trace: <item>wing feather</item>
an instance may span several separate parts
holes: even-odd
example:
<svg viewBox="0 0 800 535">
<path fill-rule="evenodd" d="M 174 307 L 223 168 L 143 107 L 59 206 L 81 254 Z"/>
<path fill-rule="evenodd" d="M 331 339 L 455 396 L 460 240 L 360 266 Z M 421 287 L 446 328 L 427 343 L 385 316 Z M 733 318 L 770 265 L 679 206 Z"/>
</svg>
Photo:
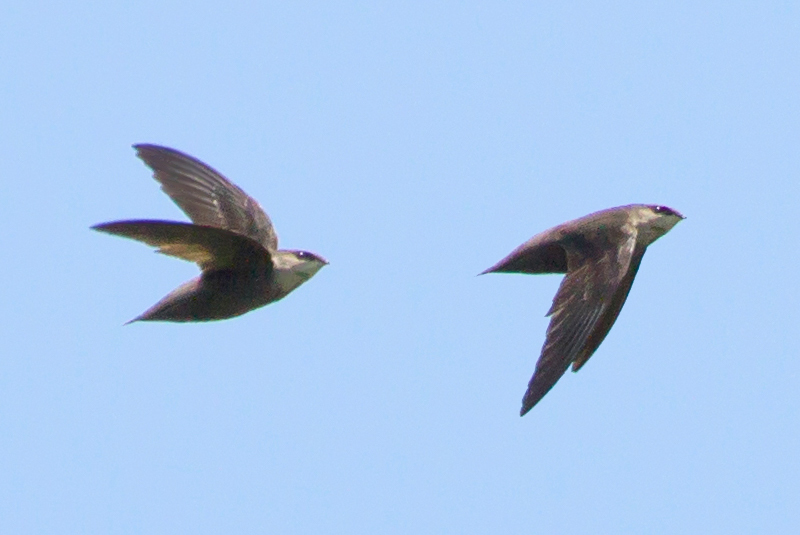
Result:
<svg viewBox="0 0 800 535">
<path fill-rule="evenodd" d="M 170 148 L 147 144 L 134 145 L 138 155 L 154 172 L 154 177 L 161 185 L 164 192 L 198 225 L 221 228 L 249 237 L 261 244 L 270 251 L 277 250 L 278 240 L 273 226 L 269 218 L 258 203 L 241 189 L 211 167 L 188 155 Z"/>
<path fill-rule="evenodd" d="M 589 254 L 580 254 L 575 250 L 566 249 L 570 267 L 554 298 L 552 307 L 548 313 L 551 319 L 541 354 L 523 400 L 521 415 L 527 413 L 555 384 L 572 364 L 575 371 L 583 365 L 600 345 L 616 319 L 627 296 L 644 252 L 644 247 L 637 249 L 635 233 L 631 233 L 620 248 L 606 247 L 591 249 Z"/>
<path fill-rule="evenodd" d="M 270 252 L 261 245 L 250 238 L 224 229 L 178 222 L 146 220 L 129 220 L 104 223 L 91 227 L 96 230 L 140 241 L 158 248 L 158 252 L 196 263 L 205 271 L 214 270 L 258 270 L 262 272 L 270 272 L 272 265 Z"/>
</svg>

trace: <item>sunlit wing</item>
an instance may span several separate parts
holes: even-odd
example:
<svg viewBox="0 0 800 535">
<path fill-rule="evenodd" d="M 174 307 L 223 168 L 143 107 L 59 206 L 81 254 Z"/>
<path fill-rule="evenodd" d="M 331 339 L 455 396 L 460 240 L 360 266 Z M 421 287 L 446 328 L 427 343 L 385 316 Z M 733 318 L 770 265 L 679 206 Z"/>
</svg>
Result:
<svg viewBox="0 0 800 535">
<path fill-rule="evenodd" d="M 157 248 L 161 253 L 196 263 L 204 270 L 228 269 L 269 271 L 272 265 L 270 254 L 262 245 L 247 237 L 224 229 L 178 222 L 146 220 L 130 220 L 98 224 L 92 229 L 140 241 Z"/>
</svg>

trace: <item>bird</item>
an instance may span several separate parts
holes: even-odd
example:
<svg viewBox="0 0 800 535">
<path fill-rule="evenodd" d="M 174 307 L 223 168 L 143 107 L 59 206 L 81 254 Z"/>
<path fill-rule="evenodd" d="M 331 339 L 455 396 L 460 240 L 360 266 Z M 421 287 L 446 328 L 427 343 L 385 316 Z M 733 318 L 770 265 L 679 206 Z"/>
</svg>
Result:
<svg viewBox="0 0 800 535">
<path fill-rule="evenodd" d="M 625 302 L 647 247 L 686 217 L 669 207 L 658 205 L 633 204 L 599 211 L 557 226 L 536 235 L 493 266 L 481 273 L 565 274 L 546 316 L 551 317 L 541 352 L 522 402 L 520 416 L 524 416 L 545 396 L 571 365 L 573 372 L 577 372 L 600 346 L 616 320 Z"/>
<path fill-rule="evenodd" d="M 137 155 L 152 171 L 161 188 L 193 222 L 193 223 L 161 220 L 126 220 L 103 223 L 92 226 L 94 230 L 136 240 L 157 248 L 157 252 L 199 264 L 201 275 L 181 285 L 140 315 L 125 324 L 141 321 L 198 322 L 229 319 L 282 299 L 328 264 L 322 257 L 307 251 L 278 249 L 278 238 L 271 221 L 259 203 L 213 168 L 193 157 L 172 148 L 150 144 L 135 144 L 134 148 Z"/>
</svg>

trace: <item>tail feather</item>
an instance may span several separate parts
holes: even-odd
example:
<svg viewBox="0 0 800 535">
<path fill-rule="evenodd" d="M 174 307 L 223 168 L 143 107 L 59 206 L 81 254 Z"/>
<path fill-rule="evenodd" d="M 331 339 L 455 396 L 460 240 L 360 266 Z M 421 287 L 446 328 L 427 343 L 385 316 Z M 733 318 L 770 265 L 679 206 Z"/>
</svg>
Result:
<svg viewBox="0 0 800 535">
<path fill-rule="evenodd" d="M 200 290 L 202 278 L 198 277 L 182 284 L 140 315 L 127 322 L 125 325 L 140 321 L 161 321 L 184 322 L 202 320 L 201 311 L 203 299 Z"/>
</svg>

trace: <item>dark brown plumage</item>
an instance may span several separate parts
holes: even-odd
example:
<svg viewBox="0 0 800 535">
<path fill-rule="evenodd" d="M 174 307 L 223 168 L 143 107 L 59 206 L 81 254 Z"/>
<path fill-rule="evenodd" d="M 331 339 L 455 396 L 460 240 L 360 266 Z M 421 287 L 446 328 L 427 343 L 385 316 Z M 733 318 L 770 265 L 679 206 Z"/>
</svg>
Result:
<svg viewBox="0 0 800 535">
<path fill-rule="evenodd" d="M 158 248 L 158 252 L 197 263 L 202 271 L 200 276 L 182 285 L 132 321 L 203 321 L 224 319 L 240 315 L 284 297 L 327 263 L 317 255 L 303 251 L 278 251 L 278 239 L 270 219 L 257 202 L 215 170 L 197 159 L 173 149 L 155 145 L 141 144 L 134 146 L 138 155 L 154 172 L 154 177 L 177 205 L 192 219 L 193 223 L 153 220 L 133 220 L 104 223 L 91 227 L 96 230 L 137 240 Z"/>
<path fill-rule="evenodd" d="M 571 365 L 574 372 L 579 370 L 599 347 L 616 320 L 627 297 L 647 246 L 669 230 L 684 217 L 666 206 L 630 205 L 602 211 L 568 222 L 538 234 L 484 273 L 496 272 L 538 274 L 543 273 L 566 273 L 547 314 L 551 317 L 542 351 L 522 403 L 521 415 L 526 414 L 555 384 Z"/>
</svg>

